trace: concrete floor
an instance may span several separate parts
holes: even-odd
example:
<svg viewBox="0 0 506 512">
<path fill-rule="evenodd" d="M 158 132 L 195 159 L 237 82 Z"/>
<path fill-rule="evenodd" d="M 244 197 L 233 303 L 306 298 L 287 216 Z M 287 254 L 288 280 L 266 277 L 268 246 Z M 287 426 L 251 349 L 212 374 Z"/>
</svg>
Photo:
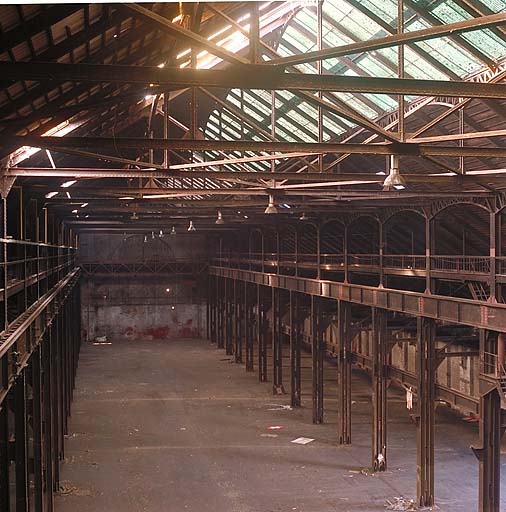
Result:
<svg viewBox="0 0 506 512">
<path fill-rule="evenodd" d="M 118 341 L 110 345 L 83 345 L 62 473 L 63 494 L 56 498 L 56 512 L 179 512 L 183 511 L 256 512 L 300 511 L 311 512 L 384 511 L 385 500 L 398 496 L 416 497 L 416 450 L 415 429 L 409 418 L 404 398 L 397 390 L 389 390 L 389 421 L 388 472 L 370 477 L 358 471 L 370 465 L 371 419 L 370 385 L 367 377 L 356 371 L 353 377 L 353 446 L 343 447 L 336 446 L 335 368 L 326 367 L 326 424 L 311 424 L 310 381 L 310 360 L 303 358 L 303 387 L 305 407 L 297 410 L 283 410 L 280 406 L 288 403 L 287 396 L 273 397 L 271 384 L 258 384 L 256 373 L 248 374 L 206 340 L 185 340 L 176 341 Z M 443 407 L 437 410 L 436 495 L 439 511 L 468 512 L 477 510 L 478 464 L 468 447 L 477 441 L 478 428 Z M 311 444 L 297 445 L 290 442 L 300 436 L 315 438 Z M 278 430 L 268 430 L 267 426 L 283 426 Z M 503 459 L 503 482 L 506 483 Z"/>
</svg>

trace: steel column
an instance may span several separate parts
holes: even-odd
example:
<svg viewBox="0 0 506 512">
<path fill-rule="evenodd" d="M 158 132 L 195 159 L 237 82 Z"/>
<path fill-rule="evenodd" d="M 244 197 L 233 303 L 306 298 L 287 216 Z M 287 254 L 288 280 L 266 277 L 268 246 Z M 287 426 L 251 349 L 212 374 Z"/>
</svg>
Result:
<svg viewBox="0 0 506 512">
<path fill-rule="evenodd" d="M 495 212 L 490 212 L 489 219 L 489 247 L 490 265 L 489 288 L 489 300 L 492 302 L 496 302 L 497 298 L 496 263 L 498 234 L 498 224 L 501 225 L 496 221 L 500 215 Z"/>
<path fill-rule="evenodd" d="M 231 284 L 230 279 L 225 279 L 225 345 L 226 355 L 233 355 L 233 335 L 232 331 L 233 323 L 233 308 L 231 288 Z"/>
<path fill-rule="evenodd" d="M 238 290 L 237 289 L 239 285 L 237 280 L 235 278 L 233 281 L 233 294 L 232 298 L 233 302 L 233 315 L 232 319 L 231 319 L 233 323 L 232 328 L 233 336 L 232 340 L 234 359 L 235 363 L 239 363 L 239 339 L 241 334 L 240 331 L 240 322 L 241 310 L 240 306 Z"/>
<path fill-rule="evenodd" d="M 503 429 L 501 423 L 501 402 L 498 390 L 494 388 L 480 398 L 480 447 L 473 447 L 474 452 L 479 461 L 479 512 L 500 512 L 500 469 L 501 437 Z"/>
<path fill-rule="evenodd" d="M 254 370 L 254 348 L 253 344 L 254 340 L 254 322 L 253 305 L 249 295 L 249 289 L 250 287 L 248 283 L 244 281 L 244 291 L 245 313 L 244 331 L 246 356 L 246 371 L 250 372 Z"/>
<path fill-rule="evenodd" d="M 28 510 L 29 504 L 28 474 L 27 419 L 27 409 L 25 371 L 23 371 L 17 379 L 13 389 L 14 407 L 14 416 L 15 420 L 14 424 L 15 434 L 15 466 L 16 512 L 24 512 Z"/>
<path fill-rule="evenodd" d="M 284 394 L 283 382 L 282 355 L 283 348 L 281 316 L 281 307 L 280 300 L 281 290 L 272 287 L 271 290 L 271 315 L 272 323 L 271 327 L 272 333 L 272 348 L 273 370 L 273 394 Z"/>
<path fill-rule="evenodd" d="M 351 444 L 351 366 L 352 362 L 351 341 L 351 304 L 343 301 L 338 301 L 338 322 L 337 357 L 338 418 L 338 440 L 339 444 Z"/>
<path fill-rule="evenodd" d="M 260 285 L 257 285 L 257 302 L 258 324 L 257 334 L 258 336 L 258 359 L 259 381 L 262 382 L 267 382 L 267 332 L 268 326 L 267 326 L 265 306 L 262 302 L 262 290 Z"/>
<path fill-rule="evenodd" d="M 436 365 L 435 342 L 435 320 L 420 316 L 417 320 L 417 375 L 418 413 L 416 417 L 417 431 L 417 502 L 420 507 L 429 507 L 434 505 L 434 446 L 435 424 L 435 381 Z"/>
<path fill-rule="evenodd" d="M 323 368 L 325 347 L 323 342 L 322 329 L 322 320 L 321 316 L 322 308 L 321 299 L 315 296 L 311 296 L 311 343 L 312 365 L 312 395 L 313 423 L 318 424 L 323 423 L 323 418 L 324 414 L 323 407 L 324 392 L 323 375 Z"/>
<path fill-rule="evenodd" d="M 372 308 L 372 404 L 373 408 L 372 421 L 372 467 L 374 471 L 386 471 L 387 467 L 387 365 L 388 349 L 387 326 L 387 314 L 386 310 L 376 308 Z"/>
<path fill-rule="evenodd" d="M 290 291 L 290 371 L 291 407 L 301 407 L 301 328 L 302 318 L 300 306 L 300 296 L 296 292 Z"/>
<path fill-rule="evenodd" d="M 240 293 L 241 282 L 236 279 L 235 298 L 237 311 L 236 312 L 236 327 L 235 338 L 236 342 L 235 349 L 235 362 L 241 364 L 242 364 L 243 360 L 243 335 L 245 319 L 245 295 Z"/>
<path fill-rule="evenodd" d="M 0 503 L 2 503 L 5 510 L 10 511 L 10 489 L 9 468 L 10 464 L 9 443 L 9 411 L 6 398 L 0 405 Z"/>
<path fill-rule="evenodd" d="M 30 369 L 31 373 L 32 397 L 32 420 L 33 442 L 33 458 L 34 462 L 33 466 L 34 480 L 34 507 L 36 512 L 41 512 L 43 509 L 43 501 L 44 497 L 43 488 L 43 468 L 42 445 L 42 376 L 41 354 L 40 348 L 37 348 L 32 356 Z"/>
</svg>

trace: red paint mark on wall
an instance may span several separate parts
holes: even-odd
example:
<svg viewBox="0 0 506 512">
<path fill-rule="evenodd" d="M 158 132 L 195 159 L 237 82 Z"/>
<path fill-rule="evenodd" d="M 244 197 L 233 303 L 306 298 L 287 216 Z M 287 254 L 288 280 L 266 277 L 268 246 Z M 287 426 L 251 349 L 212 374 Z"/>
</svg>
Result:
<svg viewBox="0 0 506 512">
<path fill-rule="evenodd" d="M 167 325 L 144 329 L 138 329 L 134 326 L 130 326 L 123 331 L 121 335 L 123 338 L 130 339 L 155 340 L 159 340 L 175 338 L 192 338 L 199 337 L 199 332 L 197 327 L 193 327 L 193 323 L 190 319 L 184 326 L 171 326 Z"/>
</svg>

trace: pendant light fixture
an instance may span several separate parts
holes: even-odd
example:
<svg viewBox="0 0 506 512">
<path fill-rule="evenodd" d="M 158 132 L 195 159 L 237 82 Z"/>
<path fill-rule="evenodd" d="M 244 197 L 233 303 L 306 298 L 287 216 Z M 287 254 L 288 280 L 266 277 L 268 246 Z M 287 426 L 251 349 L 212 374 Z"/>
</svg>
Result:
<svg viewBox="0 0 506 512">
<path fill-rule="evenodd" d="M 278 209 L 276 207 L 274 203 L 274 196 L 271 194 L 269 194 L 269 202 L 267 208 L 266 208 L 264 213 L 267 214 L 276 214 L 278 213 Z"/>
</svg>

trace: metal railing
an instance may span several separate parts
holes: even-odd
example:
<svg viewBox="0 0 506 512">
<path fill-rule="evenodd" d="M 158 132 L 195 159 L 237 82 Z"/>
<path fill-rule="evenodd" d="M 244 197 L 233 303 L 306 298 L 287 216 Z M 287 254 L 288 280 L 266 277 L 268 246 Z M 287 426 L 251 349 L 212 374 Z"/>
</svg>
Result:
<svg viewBox="0 0 506 512">
<path fill-rule="evenodd" d="M 504 362 L 499 360 L 498 355 L 493 353 L 488 352 L 484 352 L 480 357 L 480 373 L 488 376 L 494 378 L 506 378 L 506 370 L 504 366 Z"/>
<path fill-rule="evenodd" d="M 253 263 L 271 266 L 298 266 L 302 267 L 307 266 L 315 267 L 319 264 L 323 266 L 343 268 L 347 265 L 350 270 L 360 267 L 380 267 L 381 258 L 380 254 L 334 254 L 320 254 L 318 259 L 318 254 L 309 254 L 281 253 L 278 258 L 277 253 L 239 253 L 234 255 L 230 254 L 216 259 L 217 265 L 224 264 L 232 267 Z M 455 273 L 490 274 L 491 270 L 491 258 L 487 256 L 430 255 L 430 270 L 434 271 Z M 386 254 L 382 256 L 384 268 L 426 271 L 427 257 L 423 255 L 398 255 Z M 497 273 L 506 275 L 506 258 L 496 258 Z"/>
<path fill-rule="evenodd" d="M 419 255 L 383 255 L 383 263 L 384 267 L 389 268 L 403 269 L 414 270 L 425 270 L 426 266 L 426 257 Z"/>
<path fill-rule="evenodd" d="M 481 273 L 486 274 L 490 273 L 490 257 L 486 256 L 464 256 L 442 255 L 435 256 L 431 256 L 431 270 L 438 270 L 450 272 Z"/>
</svg>

